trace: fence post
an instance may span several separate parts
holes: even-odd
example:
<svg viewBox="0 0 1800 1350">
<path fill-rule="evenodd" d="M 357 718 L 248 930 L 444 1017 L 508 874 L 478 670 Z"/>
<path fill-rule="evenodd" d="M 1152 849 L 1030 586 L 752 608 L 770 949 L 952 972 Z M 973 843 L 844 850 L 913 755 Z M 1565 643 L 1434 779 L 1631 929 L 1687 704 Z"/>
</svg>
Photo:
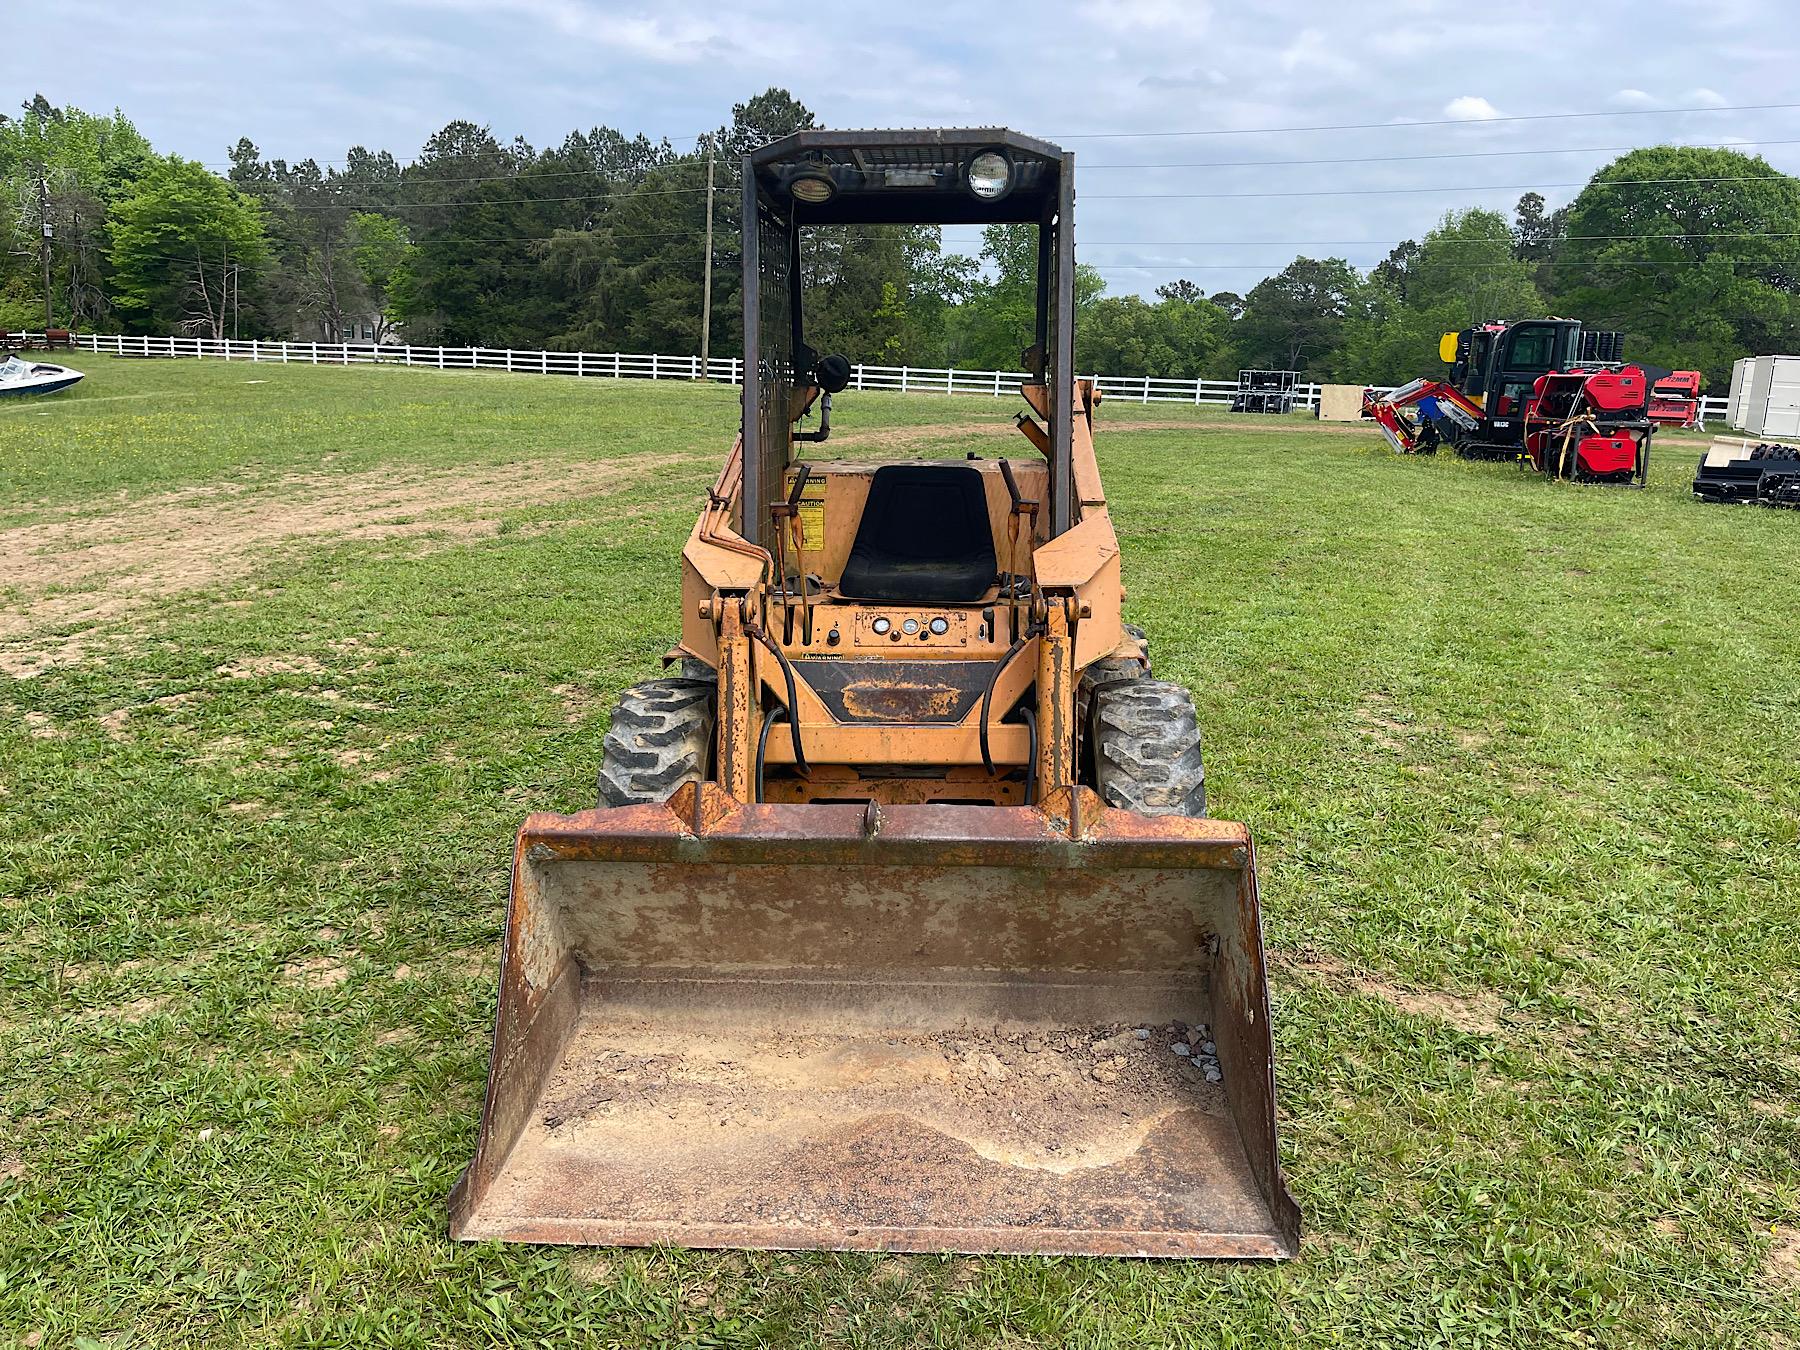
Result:
<svg viewBox="0 0 1800 1350">
<path fill-rule="evenodd" d="M 651 353 L 652 375 L 653 380 L 660 378 L 659 365 L 659 357 L 656 353 Z"/>
<path fill-rule="evenodd" d="M 612 378 L 616 380 L 622 378 L 622 355 L 618 352 L 612 353 L 613 363 L 613 367 Z"/>
<path fill-rule="evenodd" d="M 954 394 L 954 367 L 946 369 L 946 394 Z"/>
<path fill-rule="evenodd" d="M 997 397 L 1001 396 L 1001 374 L 997 369 L 993 374 L 993 396 Z"/>
<path fill-rule="evenodd" d="M 578 351 L 576 354 L 576 362 L 577 368 L 576 373 L 578 378 L 586 376 L 585 365 L 585 353 Z"/>
<path fill-rule="evenodd" d="M 903 365 L 901 369 L 901 392 L 908 392 L 908 388 L 909 368 Z"/>
<path fill-rule="evenodd" d="M 859 391 L 864 390 L 864 366 L 859 363 L 855 368 L 855 388 Z"/>
<path fill-rule="evenodd" d="M 548 359 L 548 350 L 540 351 L 540 374 L 549 374 Z"/>
</svg>

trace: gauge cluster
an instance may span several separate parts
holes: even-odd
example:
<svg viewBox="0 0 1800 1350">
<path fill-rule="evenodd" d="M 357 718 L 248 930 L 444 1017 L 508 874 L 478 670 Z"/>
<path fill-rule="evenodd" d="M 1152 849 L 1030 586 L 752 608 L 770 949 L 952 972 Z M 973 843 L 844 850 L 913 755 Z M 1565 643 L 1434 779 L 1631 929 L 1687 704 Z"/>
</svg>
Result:
<svg viewBox="0 0 1800 1350">
<path fill-rule="evenodd" d="M 857 647 L 891 649 L 895 647 L 938 648 L 968 646 L 973 615 L 963 611 L 857 610 L 853 622 L 854 643 Z"/>
</svg>

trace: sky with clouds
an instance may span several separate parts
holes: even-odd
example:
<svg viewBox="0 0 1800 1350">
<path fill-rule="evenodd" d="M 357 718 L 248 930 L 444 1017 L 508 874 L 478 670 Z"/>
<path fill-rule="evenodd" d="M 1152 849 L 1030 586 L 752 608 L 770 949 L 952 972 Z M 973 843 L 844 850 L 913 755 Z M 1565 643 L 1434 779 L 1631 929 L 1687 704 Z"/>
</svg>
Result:
<svg viewBox="0 0 1800 1350">
<path fill-rule="evenodd" d="M 94 111 L 120 106 L 161 149 L 222 166 L 228 146 L 246 134 L 270 156 L 337 160 L 355 143 L 409 157 L 446 121 L 463 117 L 540 146 L 596 124 L 682 140 L 727 120 L 731 105 L 773 84 L 787 88 L 830 126 L 1004 125 L 1065 144 L 1077 152 L 1079 250 L 1121 292 L 1187 274 L 1210 290 L 1245 290 L 1301 252 L 1373 265 L 1398 238 L 1419 236 L 1448 208 L 1509 206 L 1530 187 L 1557 204 L 1622 149 L 1651 143 L 1741 144 L 1788 172 L 1800 171 L 1800 108 L 1737 109 L 1800 100 L 1800 19 L 1791 0 L 1599 0 L 1583 5 L 1517 0 L 1484 9 L 1425 0 L 1224 4 L 1203 0 L 1045 0 L 1016 4 L 795 4 L 582 0 L 157 0 L 60 0 L 14 11 L 0 53 L 0 99 L 13 106 L 35 92 Z M 1616 115 L 1543 120 L 1504 120 L 1591 111 Z"/>
</svg>

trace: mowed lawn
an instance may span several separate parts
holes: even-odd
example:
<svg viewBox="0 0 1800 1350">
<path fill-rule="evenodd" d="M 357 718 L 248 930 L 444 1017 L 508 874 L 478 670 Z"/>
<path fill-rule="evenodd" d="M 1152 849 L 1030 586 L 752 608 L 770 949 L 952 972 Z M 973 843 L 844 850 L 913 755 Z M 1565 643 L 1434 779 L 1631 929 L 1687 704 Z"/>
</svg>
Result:
<svg viewBox="0 0 1800 1350">
<path fill-rule="evenodd" d="M 47 1346 L 320 1345 L 1795 1346 L 1800 1334 L 1800 514 L 1702 506 L 1687 493 L 1699 441 L 1662 445 L 1648 492 L 1572 488 L 1506 466 L 1395 458 L 1368 428 L 1106 403 L 1098 445 L 1125 551 L 1129 616 L 1149 628 L 1158 673 L 1188 683 L 1203 710 L 1214 810 L 1256 831 L 1273 988 L 1284 1157 L 1307 1227 L 1302 1257 L 1279 1267 L 1093 1260 L 536 1249 L 450 1244 L 443 1200 L 475 1142 L 512 834 L 528 809 L 588 806 L 614 694 L 654 672 L 675 631 L 679 548 L 737 421 L 729 388 L 377 369 L 80 358 L 89 380 L 62 399 L 0 407 L 0 1342 Z M 845 393 L 835 413 L 843 452 L 1028 454 L 1006 400 Z"/>
</svg>

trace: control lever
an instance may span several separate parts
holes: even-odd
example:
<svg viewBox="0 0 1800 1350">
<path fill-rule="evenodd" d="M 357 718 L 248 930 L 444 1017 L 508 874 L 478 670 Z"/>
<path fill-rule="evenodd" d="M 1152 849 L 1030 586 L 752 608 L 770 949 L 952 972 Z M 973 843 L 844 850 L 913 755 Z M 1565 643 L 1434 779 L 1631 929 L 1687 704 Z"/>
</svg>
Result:
<svg viewBox="0 0 1800 1350">
<path fill-rule="evenodd" d="M 1007 568 L 1002 575 L 1002 585 L 1006 595 L 1011 639 L 1017 641 L 1020 629 L 1018 609 L 1017 582 L 1020 575 L 1017 568 L 1019 539 L 1022 519 L 1025 524 L 1024 537 L 1028 549 L 1035 536 L 1039 506 L 1038 500 L 1023 497 L 1010 464 L 1005 458 L 1000 458 L 999 465 L 1011 502 L 1007 528 L 1008 541 Z"/>
<path fill-rule="evenodd" d="M 811 476 L 810 466 L 802 462 L 798 467 L 786 500 L 771 503 L 769 509 L 775 528 L 778 576 L 778 591 L 784 608 L 784 642 L 791 643 L 793 635 L 792 613 L 787 601 L 785 546 L 790 530 L 796 559 L 797 582 L 802 614 L 802 641 L 810 645 L 812 630 L 810 596 L 805 556 L 804 533 L 799 508 L 805 488 Z"/>
</svg>

